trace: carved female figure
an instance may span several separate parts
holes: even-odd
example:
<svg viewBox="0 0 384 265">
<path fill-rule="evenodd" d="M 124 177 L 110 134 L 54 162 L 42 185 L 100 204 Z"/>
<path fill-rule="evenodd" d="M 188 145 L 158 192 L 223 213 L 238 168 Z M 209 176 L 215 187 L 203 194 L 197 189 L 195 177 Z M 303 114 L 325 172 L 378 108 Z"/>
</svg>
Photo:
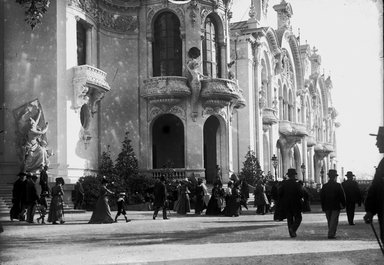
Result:
<svg viewBox="0 0 384 265">
<path fill-rule="evenodd" d="M 48 153 L 46 149 L 47 143 L 42 137 L 48 130 L 48 122 L 45 123 L 45 128 L 43 129 L 38 126 L 39 121 L 41 116 L 41 111 L 39 108 L 36 120 L 31 117 L 29 119 L 29 127 L 26 136 L 26 141 L 23 147 L 24 159 L 24 171 L 33 171 L 41 168 L 42 165 L 49 165 L 48 157 L 49 157 Z"/>
</svg>

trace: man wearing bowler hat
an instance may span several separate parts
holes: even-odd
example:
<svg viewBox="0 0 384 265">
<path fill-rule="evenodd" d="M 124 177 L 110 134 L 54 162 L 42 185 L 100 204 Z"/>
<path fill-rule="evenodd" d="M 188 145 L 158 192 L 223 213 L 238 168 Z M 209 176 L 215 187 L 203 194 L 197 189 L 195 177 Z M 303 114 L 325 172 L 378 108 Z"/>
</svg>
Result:
<svg viewBox="0 0 384 265">
<path fill-rule="evenodd" d="M 366 214 L 364 217 L 365 223 L 372 223 L 373 216 L 377 214 L 380 226 L 380 236 L 382 244 L 384 243 L 384 157 L 380 162 L 376 169 L 376 171 L 371 185 L 368 190 L 367 196 L 365 202 L 365 208 Z M 372 136 L 376 136 L 376 146 L 378 147 L 380 154 L 384 153 L 384 127 L 379 127 L 378 134 L 369 134 Z"/>
<path fill-rule="evenodd" d="M 344 190 L 346 198 L 346 211 L 349 225 L 354 225 L 354 220 L 355 208 L 356 202 L 360 208 L 361 205 L 362 199 L 362 198 L 360 190 L 358 186 L 358 183 L 354 180 L 354 176 L 355 176 L 352 171 L 348 171 L 346 175 L 347 179 L 347 180 L 342 183 L 342 186 Z"/>
<path fill-rule="evenodd" d="M 345 195 L 341 184 L 336 181 L 338 175 L 336 169 L 330 169 L 328 173 L 329 181 L 325 184 L 324 184 L 320 192 L 321 206 L 326 215 L 328 226 L 328 239 L 336 239 L 336 234 L 340 212 L 342 208 L 345 208 Z"/>
<path fill-rule="evenodd" d="M 287 172 L 288 178 L 287 180 L 282 182 L 282 185 L 279 191 L 279 198 L 282 204 L 283 211 L 284 211 L 287 217 L 287 221 L 288 229 L 290 237 L 296 237 L 296 232 L 301 223 L 302 219 L 302 205 L 301 201 L 304 195 L 303 187 L 298 183 L 296 178 L 297 174 L 296 170 L 294 168 L 290 168 Z"/>
</svg>

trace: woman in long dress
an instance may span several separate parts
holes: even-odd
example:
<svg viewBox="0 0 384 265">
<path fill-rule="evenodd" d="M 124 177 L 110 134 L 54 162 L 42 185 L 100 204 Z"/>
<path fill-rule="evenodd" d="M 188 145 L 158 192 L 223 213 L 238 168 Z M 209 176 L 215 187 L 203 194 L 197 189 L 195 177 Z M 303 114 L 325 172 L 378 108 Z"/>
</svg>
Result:
<svg viewBox="0 0 384 265">
<path fill-rule="evenodd" d="M 222 201 L 221 201 L 223 194 L 221 183 L 221 182 L 216 181 L 214 185 L 215 185 L 212 189 L 212 195 L 209 201 L 206 212 L 206 215 L 220 215 L 221 213 L 221 211 Z"/>
<path fill-rule="evenodd" d="M 190 198 L 189 196 L 190 192 L 188 188 L 188 180 L 183 180 L 185 181 L 182 181 L 180 186 L 178 186 L 178 200 L 176 204 L 176 208 L 175 209 L 178 214 L 184 215 L 190 212 L 191 207 L 190 206 Z"/>
<path fill-rule="evenodd" d="M 103 177 L 101 185 L 102 184 L 99 197 L 94 210 L 92 214 L 91 218 L 89 222 L 91 224 L 114 223 L 114 219 L 112 217 L 110 207 L 108 201 L 108 197 L 110 194 L 114 194 L 113 192 L 108 189 L 106 185 L 107 185 L 108 181 L 104 178 Z"/>
<path fill-rule="evenodd" d="M 60 177 L 55 179 L 56 183 L 55 186 L 52 187 L 51 192 L 52 199 L 51 200 L 49 212 L 48 217 L 48 222 L 52 222 L 54 224 L 58 224 L 59 221 L 61 225 L 62 224 L 66 221 L 64 221 L 63 200 L 64 191 L 62 186 L 64 185 L 64 179 Z"/>
</svg>

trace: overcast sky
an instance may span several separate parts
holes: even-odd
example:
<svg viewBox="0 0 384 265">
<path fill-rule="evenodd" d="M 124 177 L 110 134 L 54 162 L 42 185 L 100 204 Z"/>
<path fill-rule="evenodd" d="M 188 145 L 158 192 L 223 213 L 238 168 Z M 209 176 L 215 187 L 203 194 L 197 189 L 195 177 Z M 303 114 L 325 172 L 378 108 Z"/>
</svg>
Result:
<svg viewBox="0 0 384 265">
<path fill-rule="evenodd" d="M 354 172 L 357 176 L 366 174 L 373 175 L 374 170 L 381 158 L 375 145 L 376 141 L 369 133 L 376 133 L 379 125 L 383 126 L 383 112 L 384 107 L 383 96 L 383 61 L 382 0 L 286 0 L 291 4 L 293 12 L 291 20 L 292 30 L 297 36 L 300 27 L 301 44 L 307 42 L 311 47 L 315 46 L 322 57 L 322 67 L 326 76 L 330 75 L 333 82 L 332 98 L 333 104 L 339 114 L 336 119 L 341 123 L 341 127 L 337 129 L 337 147 L 338 167 L 339 173 L 344 167 L 344 173 L 349 170 Z M 233 15 L 232 22 L 249 19 L 248 13 L 251 0 L 234 0 L 232 9 Z M 277 21 L 276 13 L 273 9 L 273 5 L 279 4 L 281 0 L 270 0 L 268 8 L 268 20 L 271 27 L 276 29 Z"/>
</svg>

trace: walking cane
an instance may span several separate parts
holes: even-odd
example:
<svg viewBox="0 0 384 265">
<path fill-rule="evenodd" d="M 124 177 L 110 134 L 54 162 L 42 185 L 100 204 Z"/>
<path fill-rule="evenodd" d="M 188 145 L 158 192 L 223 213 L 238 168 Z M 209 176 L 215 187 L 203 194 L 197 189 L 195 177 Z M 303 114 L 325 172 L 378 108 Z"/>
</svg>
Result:
<svg viewBox="0 0 384 265">
<path fill-rule="evenodd" d="M 384 250 L 381 242 L 374 227 L 373 222 L 372 220 L 370 223 L 372 229 L 374 233 L 378 243 L 380 247 L 381 251 L 383 254 L 384 256 Z"/>
</svg>

